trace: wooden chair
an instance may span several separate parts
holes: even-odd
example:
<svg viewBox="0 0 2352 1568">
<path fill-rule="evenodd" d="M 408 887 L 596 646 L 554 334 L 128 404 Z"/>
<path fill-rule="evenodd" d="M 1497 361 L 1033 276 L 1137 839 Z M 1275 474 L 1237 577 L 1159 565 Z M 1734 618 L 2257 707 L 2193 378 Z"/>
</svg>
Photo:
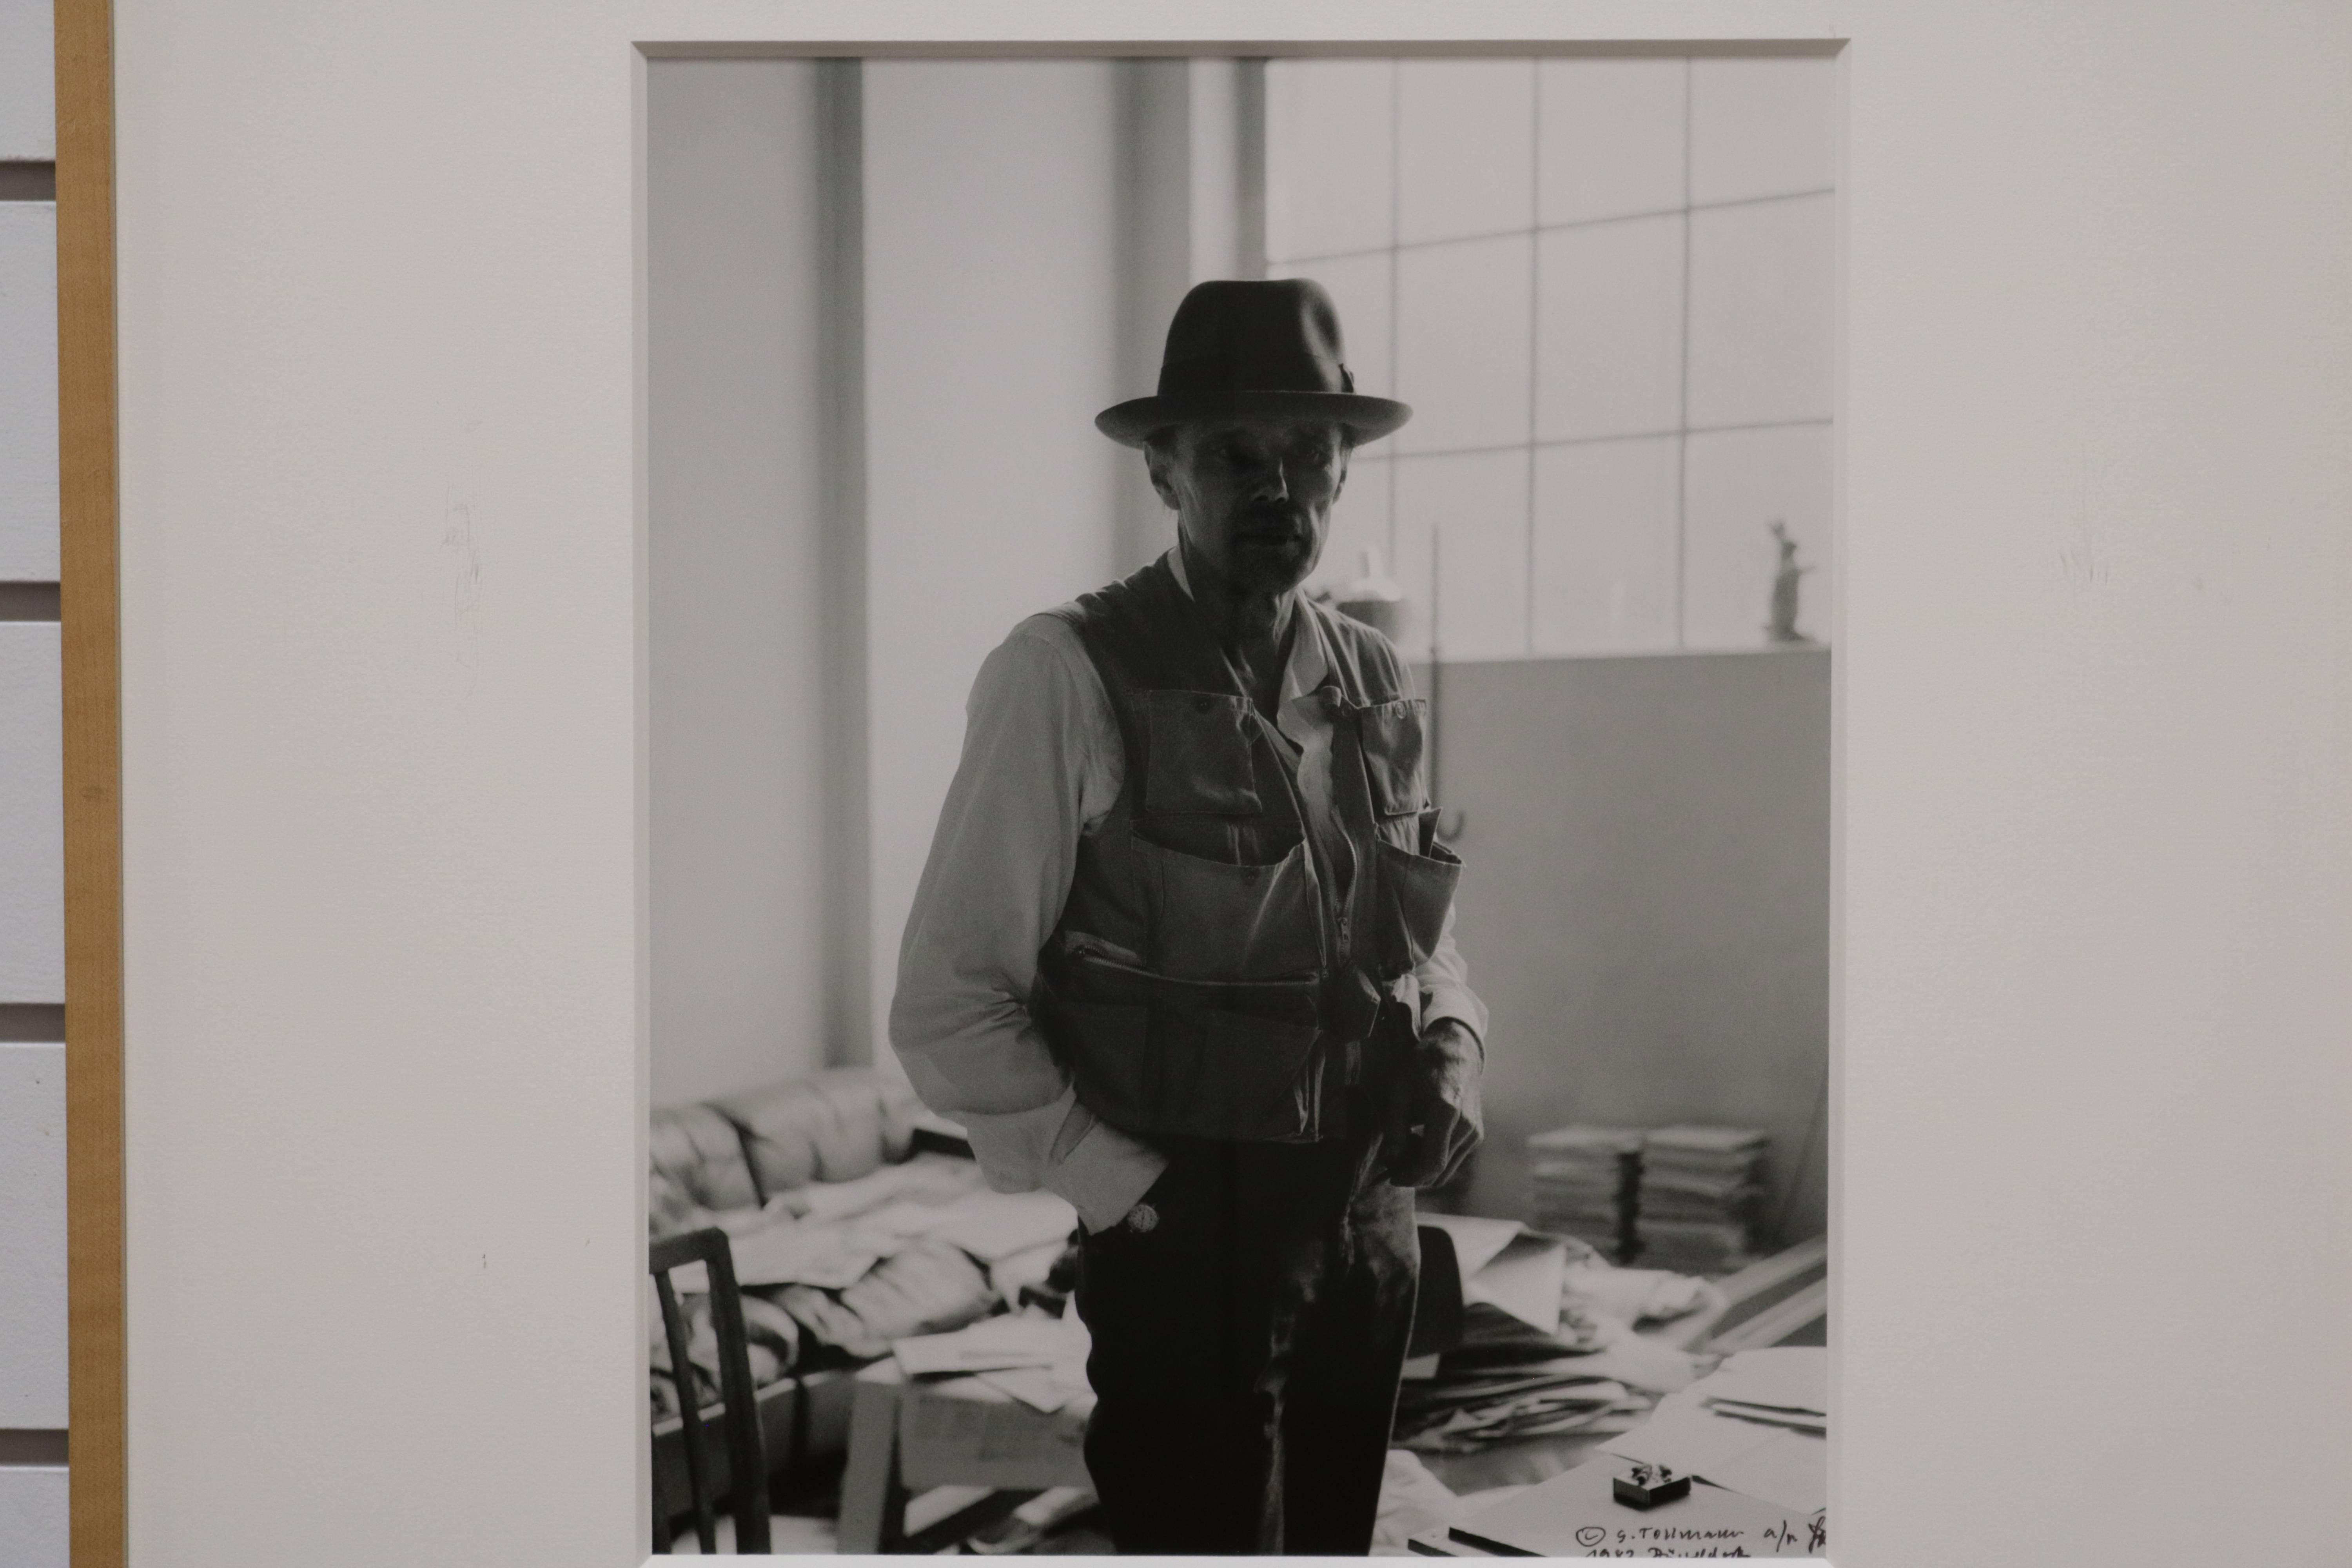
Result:
<svg viewBox="0 0 2352 1568">
<path fill-rule="evenodd" d="M 669 1272 L 695 1261 L 705 1265 L 713 1329 L 717 1339 L 727 1463 L 727 1489 L 731 1496 L 736 1552 L 766 1554 L 771 1541 L 766 1463 L 760 1410 L 755 1397 L 740 1295 L 725 1232 L 709 1228 L 652 1242 L 650 1262 L 682 1415 L 684 1444 L 696 1535 L 703 1555 L 717 1552 L 717 1457 L 709 1451 L 706 1415 L 698 1406 L 685 1319 Z M 654 1523 L 655 1551 L 667 1553 L 672 1542 L 667 1510 L 657 1510 Z"/>
</svg>

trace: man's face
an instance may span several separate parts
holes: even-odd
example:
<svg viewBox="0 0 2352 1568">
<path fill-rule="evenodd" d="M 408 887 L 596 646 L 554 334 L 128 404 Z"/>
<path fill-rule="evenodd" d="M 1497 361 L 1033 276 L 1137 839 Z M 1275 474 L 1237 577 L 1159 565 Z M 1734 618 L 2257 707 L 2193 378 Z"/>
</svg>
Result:
<svg viewBox="0 0 2352 1568">
<path fill-rule="evenodd" d="M 1243 595 L 1278 594 L 1296 587 L 1314 570 L 1328 535 L 1331 506 L 1341 492 L 1349 450 L 1341 427 L 1324 420 L 1252 420 L 1187 423 L 1148 450 L 1147 458 L 1154 488 L 1179 514 L 1180 530 L 1193 553 Z"/>
</svg>

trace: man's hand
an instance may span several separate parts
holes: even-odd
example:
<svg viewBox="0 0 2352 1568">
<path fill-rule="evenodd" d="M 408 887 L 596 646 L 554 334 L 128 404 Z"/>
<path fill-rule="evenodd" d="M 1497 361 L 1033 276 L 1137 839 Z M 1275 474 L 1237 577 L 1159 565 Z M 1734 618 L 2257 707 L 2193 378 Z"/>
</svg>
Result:
<svg viewBox="0 0 2352 1568">
<path fill-rule="evenodd" d="M 1439 1185 L 1453 1178 L 1484 1135 L 1478 1085 L 1484 1058 L 1477 1038 L 1457 1019 L 1447 1017 L 1435 1021 L 1419 1040 L 1412 1058 L 1395 1083 L 1386 1139 L 1391 1184 L 1418 1188 Z"/>
</svg>

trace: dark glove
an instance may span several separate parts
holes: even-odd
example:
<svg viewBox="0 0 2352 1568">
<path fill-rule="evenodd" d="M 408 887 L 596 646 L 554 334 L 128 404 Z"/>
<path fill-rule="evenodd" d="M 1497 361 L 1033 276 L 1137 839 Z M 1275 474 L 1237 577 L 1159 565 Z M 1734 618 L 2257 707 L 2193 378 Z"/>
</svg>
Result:
<svg viewBox="0 0 2352 1568">
<path fill-rule="evenodd" d="M 1414 1188 L 1440 1185 L 1454 1177 L 1484 1135 L 1479 1087 L 1484 1053 L 1475 1036 L 1456 1018 L 1437 1019 L 1422 1036 L 1410 1060 L 1394 1079 L 1385 1143 L 1390 1183 Z"/>
</svg>

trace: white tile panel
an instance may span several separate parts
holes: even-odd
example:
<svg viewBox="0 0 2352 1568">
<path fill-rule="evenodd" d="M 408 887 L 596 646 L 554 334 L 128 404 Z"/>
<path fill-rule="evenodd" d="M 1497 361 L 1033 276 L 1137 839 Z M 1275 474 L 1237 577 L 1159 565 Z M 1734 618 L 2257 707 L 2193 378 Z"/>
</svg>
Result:
<svg viewBox="0 0 2352 1568">
<path fill-rule="evenodd" d="M 1700 204 L 1827 189 L 1835 183 L 1835 100 L 1833 63 L 1826 58 L 1709 58 L 1692 61 L 1691 111 L 1692 201 Z"/>
<path fill-rule="evenodd" d="M 0 582 L 54 582 L 58 571 L 58 384 L 56 349 L 57 284 L 55 205 L 45 202 L 0 202 Z M 0 0 L 1 16 L 15 0 Z"/>
<path fill-rule="evenodd" d="M 67 1265 L 64 1054 L 61 1043 L 0 1043 L 0 1193 L 6 1195 L 0 1203 L 0 1428 L 56 1429 L 67 1426 Z"/>
<path fill-rule="evenodd" d="M 1328 290 L 1339 314 L 1346 360 L 1360 391 L 1388 396 L 1395 385 L 1392 336 L 1392 254 L 1385 250 L 1366 255 L 1269 266 L 1267 275 L 1277 278 L 1301 276 L 1312 278 Z"/>
<path fill-rule="evenodd" d="M 61 712 L 58 626 L 55 623 L 0 623 L 0 1004 L 63 1002 Z"/>
<path fill-rule="evenodd" d="M 1676 647 L 1678 437 L 1667 437 L 1539 448 L 1535 458 L 1532 650 L 1538 655 L 1622 654 L 1669 651 Z"/>
<path fill-rule="evenodd" d="M 1688 417 L 1694 427 L 1829 417 L 1832 395 L 1834 252 L 1832 196 L 1821 195 L 1696 212 L 1691 218 Z"/>
<path fill-rule="evenodd" d="M 1354 456 L 1339 501 L 1335 504 L 1323 553 L 1308 583 L 1311 587 L 1334 587 L 1355 581 L 1363 573 L 1365 548 L 1376 549 L 1393 575 L 1391 540 L 1391 476 L 1390 460 L 1375 451 Z"/>
<path fill-rule="evenodd" d="M 68 1568 L 68 1474 L 63 1467 L 0 1467 L 0 1547 L 10 1568 Z"/>
<path fill-rule="evenodd" d="M 0 0 L 0 161 L 51 162 L 55 159 L 53 8 L 51 0 Z"/>
<path fill-rule="evenodd" d="M 1392 119 L 1396 63 L 1387 60 L 1276 60 L 1267 66 L 1267 246 L 1270 258 L 1286 259 L 1369 249 L 1388 245 L 1393 238 Z"/>
<path fill-rule="evenodd" d="M 1402 62 L 1398 79 L 1398 235 L 1404 244 L 1486 235 L 1529 227 L 1533 222 L 1534 92 L 1536 63 L 1529 60 L 1417 60 Z"/>
<path fill-rule="evenodd" d="M 1685 202 L 1685 91 L 1689 64 L 1682 59 L 1560 59 L 1541 61 L 1538 79 L 1538 222 L 1549 225 L 1680 208 Z"/>
<path fill-rule="evenodd" d="M 1539 441 L 1654 433 L 1677 428 L 1681 416 L 1684 218 L 1677 215 L 1548 231 L 1538 239 L 1536 432 Z"/>
<path fill-rule="evenodd" d="M 1532 235 L 1518 236 L 1406 249 L 1398 254 L 1397 395 L 1414 407 L 1414 417 L 1393 438 L 1397 450 L 1407 453 L 1527 442 L 1528 433 Z"/>
<path fill-rule="evenodd" d="M 1778 555 L 1769 524 L 1780 520 L 1799 546 L 1798 562 L 1809 568 L 1801 582 L 1799 629 L 1817 640 L 1827 641 L 1835 563 L 1832 556 L 1832 431 L 1822 425 L 1691 436 L 1685 455 L 1684 642 L 1694 650 L 1764 647 Z"/>
<path fill-rule="evenodd" d="M 1404 639 L 1409 655 L 1428 647 L 1433 535 L 1437 539 L 1436 636 L 1441 652 L 1449 661 L 1518 658 L 1528 655 L 1528 452 L 1520 450 L 1397 458 L 1395 468 L 1398 564 L 1396 575 L 1411 599 Z"/>
</svg>

